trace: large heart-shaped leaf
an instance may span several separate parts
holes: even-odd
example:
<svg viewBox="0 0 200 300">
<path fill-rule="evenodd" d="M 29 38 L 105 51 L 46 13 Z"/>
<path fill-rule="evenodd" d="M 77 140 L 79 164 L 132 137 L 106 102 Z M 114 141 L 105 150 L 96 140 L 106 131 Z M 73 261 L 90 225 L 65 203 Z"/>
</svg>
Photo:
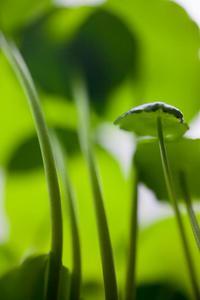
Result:
<svg viewBox="0 0 200 300">
<path fill-rule="evenodd" d="M 83 10 L 82 17 L 82 21 L 78 28 L 73 35 L 68 36 L 69 25 L 73 33 L 74 23 L 70 23 L 72 13 L 68 11 L 55 10 L 51 15 L 47 15 L 37 22 L 28 27 L 23 34 L 21 48 L 24 56 L 34 77 L 38 79 L 38 84 L 47 92 L 62 95 L 69 99 L 74 68 L 78 68 L 84 74 L 91 100 L 95 101 L 95 107 L 102 111 L 105 102 L 111 91 L 128 77 L 133 75 L 137 78 L 137 57 L 138 53 L 137 42 L 128 28 L 121 19 L 115 16 L 112 12 L 101 9 L 90 13 L 87 19 Z M 59 32 L 54 35 L 50 34 L 52 28 L 51 27 L 58 18 L 64 15 L 69 22 L 63 29 L 65 36 L 59 37 Z M 49 73 L 49 69 L 55 70 Z"/>
</svg>

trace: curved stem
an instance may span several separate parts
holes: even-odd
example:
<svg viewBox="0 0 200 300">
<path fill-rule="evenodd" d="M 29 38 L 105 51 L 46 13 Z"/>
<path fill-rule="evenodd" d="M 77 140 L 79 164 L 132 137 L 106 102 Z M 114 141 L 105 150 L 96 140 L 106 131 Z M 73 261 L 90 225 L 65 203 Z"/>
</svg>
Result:
<svg viewBox="0 0 200 300">
<path fill-rule="evenodd" d="M 88 166 L 90 178 L 93 194 L 96 216 L 100 247 L 102 265 L 104 282 L 105 294 L 106 300 L 118 300 L 118 293 L 116 276 L 113 255 L 111 242 L 104 204 L 101 188 L 99 181 L 92 149 L 89 138 L 89 116 L 88 99 L 85 87 L 82 81 L 77 79 L 73 87 L 74 97 L 76 102 L 79 115 L 80 124 L 79 125 L 79 137 L 83 153 L 84 153 Z"/>
<path fill-rule="evenodd" d="M 62 231 L 62 218 L 60 194 L 56 170 L 55 163 L 49 137 L 48 130 L 35 87 L 28 69 L 21 55 L 15 45 L 5 39 L 4 34 L 0 34 L 0 44 L 5 54 L 13 68 L 23 88 L 27 98 L 33 117 L 40 145 L 45 171 L 50 199 L 52 232 L 51 251 L 49 262 L 48 276 L 47 280 L 46 297 L 47 300 L 58 300 L 59 289 L 60 273 L 62 263 L 62 246 L 63 242 Z"/>
<path fill-rule="evenodd" d="M 186 178 L 185 174 L 182 170 L 179 175 L 179 177 L 180 185 L 184 200 L 186 205 L 187 211 L 190 221 L 195 239 L 199 250 L 200 250 L 200 229 L 195 213 L 193 209 L 192 203 Z"/>
<path fill-rule="evenodd" d="M 173 207 L 175 214 L 180 235 L 182 242 L 184 252 L 186 261 L 188 268 L 189 273 L 194 295 L 196 300 L 200 299 L 200 293 L 198 285 L 198 283 L 192 258 L 191 253 L 188 242 L 181 214 L 178 205 L 174 190 L 173 182 L 170 168 L 167 154 L 166 147 L 163 134 L 162 122 L 161 117 L 158 117 L 157 122 L 157 127 L 158 135 L 160 150 L 161 157 L 163 169 L 165 179 L 168 195 Z"/>
<path fill-rule="evenodd" d="M 125 300 L 135 300 L 136 298 L 136 265 L 137 245 L 138 225 L 138 180 L 137 173 L 135 173 L 134 183 L 133 194 L 131 205 L 131 209 L 130 228 L 130 243 L 128 252 L 127 269 L 126 279 L 125 290 Z"/>
<path fill-rule="evenodd" d="M 70 297 L 68 298 L 71 300 L 79 300 L 80 298 L 81 286 L 82 274 L 81 253 L 80 238 L 79 234 L 78 221 L 76 213 L 75 202 L 75 198 L 72 186 L 68 172 L 68 168 L 66 167 L 66 163 L 65 159 L 66 155 L 61 144 L 55 135 L 52 135 L 52 138 L 54 147 L 54 151 L 57 163 L 59 173 L 64 187 L 64 191 L 66 200 L 68 199 L 69 208 L 69 212 L 71 225 L 72 247 L 73 261 L 73 265 L 71 277 Z"/>
</svg>

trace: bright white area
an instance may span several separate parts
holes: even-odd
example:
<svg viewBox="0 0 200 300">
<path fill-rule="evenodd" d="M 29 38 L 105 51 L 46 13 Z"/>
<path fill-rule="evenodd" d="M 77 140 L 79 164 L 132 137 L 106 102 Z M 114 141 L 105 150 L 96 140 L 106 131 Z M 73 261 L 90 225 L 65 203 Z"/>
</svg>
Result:
<svg viewBox="0 0 200 300">
<path fill-rule="evenodd" d="M 131 167 L 132 158 L 136 147 L 135 139 L 134 139 L 133 135 L 125 131 L 123 131 L 113 125 L 112 125 L 105 123 L 104 124 L 100 126 L 97 130 L 97 139 L 100 144 L 108 151 L 114 156 L 119 163 L 124 174 L 126 176 L 128 175 Z"/>
<path fill-rule="evenodd" d="M 140 225 L 145 227 L 152 223 L 156 221 L 173 215 L 173 211 L 170 205 L 166 202 L 159 202 L 155 197 L 154 193 L 142 184 L 140 184 L 139 189 L 139 221 Z"/>
<path fill-rule="evenodd" d="M 153 192 L 146 187 L 145 185 L 141 184 L 140 183 L 139 190 L 139 222 L 142 227 L 148 226 L 149 225 L 159 220 L 166 218 L 170 216 L 174 216 L 174 212 L 172 206 L 167 202 L 162 201 L 162 202 L 157 200 Z M 200 212 L 200 204 L 198 203 L 194 203 L 193 206 L 196 212 Z M 180 204 L 179 206 L 181 211 L 186 214 L 187 214 L 186 208 L 184 204 Z"/>
<path fill-rule="evenodd" d="M 200 26 L 200 0 L 175 0 L 173 1 L 181 5 L 188 13 L 193 20 Z"/>
<path fill-rule="evenodd" d="M 2 170 L 0 170 L 0 243 L 2 243 L 6 241 L 8 237 L 9 232 L 9 228 L 8 223 L 6 217 L 6 215 L 4 205 L 4 189 L 5 179 L 4 174 Z"/>
<path fill-rule="evenodd" d="M 55 0 L 56 5 L 61 6 L 71 7 L 88 6 L 94 6 L 99 5 L 105 2 L 107 0 Z"/>
<path fill-rule="evenodd" d="M 189 131 L 186 132 L 185 136 L 188 137 L 195 139 L 196 138 L 200 138 L 200 113 L 198 113 L 191 122 L 190 125 L 190 127 Z"/>
</svg>

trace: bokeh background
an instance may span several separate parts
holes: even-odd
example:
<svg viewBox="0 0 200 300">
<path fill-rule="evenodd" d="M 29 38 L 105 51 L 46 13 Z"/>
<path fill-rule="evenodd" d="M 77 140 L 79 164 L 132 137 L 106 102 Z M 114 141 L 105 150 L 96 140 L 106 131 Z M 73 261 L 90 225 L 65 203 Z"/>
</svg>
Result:
<svg viewBox="0 0 200 300">
<path fill-rule="evenodd" d="M 106 1 L 98 0 L 0 0 L 0 29 L 16 42 L 30 70 L 37 88 L 49 127 L 54 128 L 68 153 L 69 161 L 69 172 L 76 193 L 83 261 L 83 294 L 90 299 L 103 299 L 102 273 L 93 203 L 87 168 L 80 150 L 77 133 L 77 115 L 70 88 L 74 75 L 73 66 L 81 67 L 88 90 L 91 112 L 92 133 L 95 146 L 95 153 L 101 180 L 113 246 L 119 284 L 123 288 L 125 271 L 132 184 L 130 174 L 133 153 L 136 147 L 135 136 L 119 131 L 112 123 L 119 114 L 138 104 L 155 101 L 163 101 L 176 106 L 182 110 L 186 121 L 192 125 L 188 136 L 200 137 L 200 119 L 198 114 L 200 109 L 200 39 L 198 23 L 200 25 L 200 6 L 198 0 L 194 1 L 178 0 L 179 4 L 165 0 L 110 0 Z M 0 99 L 1 103 L 0 116 L 0 275 L 10 270 L 21 262 L 27 255 L 47 252 L 49 248 L 50 234 L 50 224 L 48 198 L 41 156 L 32 118 L 23 91 L 4 55 L 0 52 Z M 170 205 L 162 199 L 156 199 L 153 192 L 141 184 L 139 204 L 140 228 L 138 251 L 137 276 L 140 298 L 144 299 L 151 294 L 153 299 L 192 299 L 191 288 L 175 223 Z M 64 265 L 71 267 L 71 249 L 70 226 L 67 201 L 63 201 L 64 231 Z M 200 280 L 199 254 L 195 246 L 190 226 L 187 227 L 197 271 Z M 194 207 L 199 211 L 198 199 L 195 199 Z"/>
</svg>

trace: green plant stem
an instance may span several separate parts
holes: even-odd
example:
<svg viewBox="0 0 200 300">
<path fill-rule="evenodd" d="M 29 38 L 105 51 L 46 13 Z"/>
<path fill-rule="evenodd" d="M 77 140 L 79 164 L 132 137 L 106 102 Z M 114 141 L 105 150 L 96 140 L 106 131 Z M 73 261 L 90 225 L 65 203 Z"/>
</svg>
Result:
<svg viewBox="0 0 200 300">
<path fill-rule="evenodd" d="M 112 248 L 109 231 L 105 210 L 103 202 L 102 192 L 100 186 L 95 165 L 94 158 L 91 152 L 90 152 L 87 159 L 90 174 L 90 178 L 92 185 L 93 193 L 95 202 L 96 214 L 99 236 L 101 252 L 104 281 L 105 291 L 106 300 L 118 300 L 117 282 L 116 278 Z"/>
<path fill-rule="evenodd" d="M 46 294 L 46 300 L 57 300 L 59 293 L 59 285 L 62 262 L 62 247 L 63 243 L 62 224 L 62 218 L 60 194 L 56 169 L 47 126 L 43 114 L 37 93 L 32 79 L 28 69 L 20 53 L 13 43 L 7 41 L 3 34 L 0 34 L 0 44 L 5 54 L 13 68 L 22 86 L 27 98 L 33 117 L 40 145 L 45 171 L 50 199 L 51 215 L 52 236 L 51 245 L 51 253 L 49 261 Z"/>
<path fill-rule="evenodd" d="M 191 253 L 188 242 L 181 214 L 178 205 L 174 190 L 173 182 L 170 168 L 167 154 L 166 147 L 163 134 L 162 122 L 161 117 L 158 117 L 157 122 L 157 127 L 160 150 L 160 151 L 162 163 L 164 175 L 167 189 L 169 198 L 173 206 L 178 226 L 180 235 L 182 242 L 184 252 L 189 273 L 194 295 L 196 300 L 200 299 L 200 292 L 199 290 L 198 283 L 192 258 Z"/>
<path fill-rule="evenodd" d="M 200 228 L 194 211 L 193 208 L 191 199 L 187 182 L 185 174 L 182 170 L 179 174 L 179 177 L 180 185 L 184 200 L 186 205 L 187 211 L 190 221 L 195 239 L 199 250 L 200 250 Z"/>
<path fill-rule="evenodd" d="M 89 117 L 88 98 L 85 87 L 83 81 L 78 78 L 73 85 L 74 98 L 76 102 L 79 115 L 80 124 L 79 125 L 79 136 L 82 149 L 83 152 L 88 165 L 89 172 L 92 189 L 96 215 L 97 225 L 99 238 L 101 257 L 104 281 L 105 295 L 106 300 L 118 300 L 118 293 L 116 276 L 113 255 L 111 242 L 104 204 L 101 188 L 96 168 L 96 166 L 89 137 Z"/>
<path fill-rule="evenodd" d="M 125 289 L 125 300 L 135 300 L 136 298 L 136 266 L 137 246 L 138 224 L 138 180 L 137 173 L 135 170 L 134 183 L 133 194 L 131 204 L 131 209 L 130 228 L 130 232 L 129 241 L 130 241 L 128 253 L 127 268 L 126 280 Z"/>
<path fill-rule="evenodd" d="M 68 199 L 69 211 L 71 226 L 72 245 L 73 263 L 71 278 L 70 296 L 69 300 L 79 300 L 80 298 L 81 287 L 82 275 L 81 252 L 80 239 L 78 224 L 78 219 L 76 214 L 75 201 L 75 197 L 70 179 L 68 172 L 68 169 L 66 161 L 67 159 L 67 155 L 64 151 L 62 146 L 58 139 L 55 135 L 52 135 L 53 146 L 57 164 L 59 173 L 64 187 L 65 198 Z"/>
</svg>

